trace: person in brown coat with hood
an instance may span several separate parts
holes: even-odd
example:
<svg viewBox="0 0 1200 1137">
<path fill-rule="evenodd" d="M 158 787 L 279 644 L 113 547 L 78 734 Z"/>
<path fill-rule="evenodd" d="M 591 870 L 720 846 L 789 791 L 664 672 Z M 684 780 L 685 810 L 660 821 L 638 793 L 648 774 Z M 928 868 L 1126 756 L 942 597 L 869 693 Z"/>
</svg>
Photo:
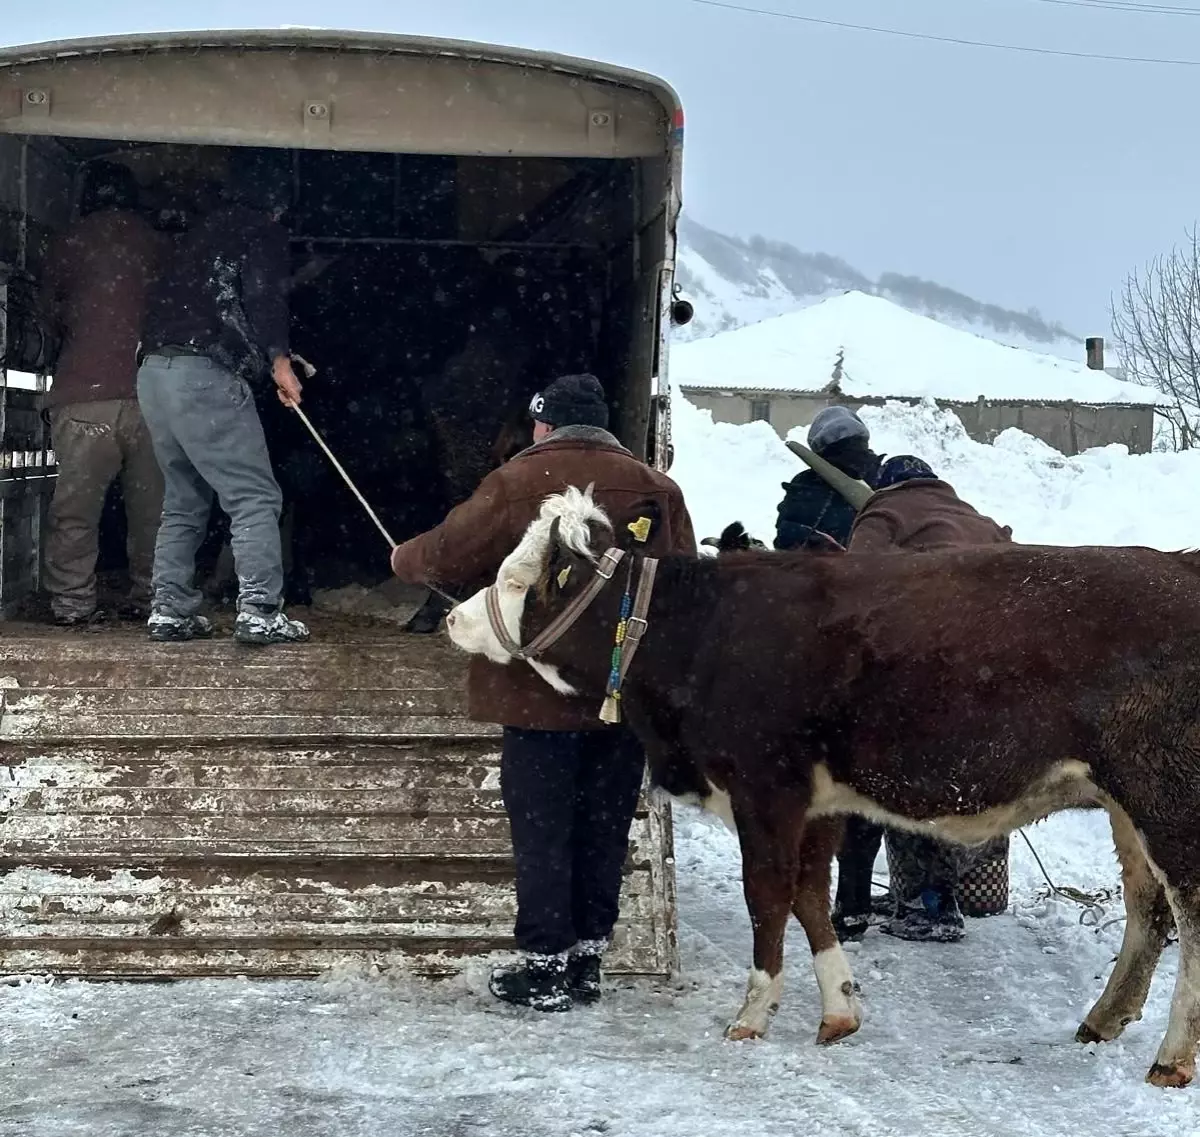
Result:
<svg viewBox="0 0 1200 1137">
<path fill-rule="evenodd" d="M 523 956 L 515 965 L 494 970 L 489 987 L 499 999 L 548 1011 L 567 1010 L 574 1001 L 592 1002 L 600 995 L 601 957 L 615 926 L 629 831 L 643 776 L 644 754 L 628 728 L 601 723 L 595 701 L 559 695 L 524 662 L 500 665 L 474 655 L 468 669 L 468 712 L 473 719 L 502 724 L 501 792 L 510 823 L 514 851 L 518 908 L 514 936 Z M 608 408 L 601 385 L 591 374 L 559 377 L 533 398 L 534 444 L 485 477 L 471 497 L 451 511 L 441 525 L 396 547 L 391 568 L 404 581 L 470 593 L 493 582 L 502 561 L 519 542 L 547 496 L 592 483 L 594 497 L 617 527 L 650 509 L 661 519 L 646 548 L 649 556 L 697 552 L 692 526 L 679 486 L 638 459 L 607 431 Z"/>
<path fill-rule="evenodd" d="M 993 544 L 1011 544 L 1012 530 L 981 514 L 958 496 L 952 486 L 940 479 L 922 459 L 909 455 L 890 457 L 881 467 L 873 494 L 857 515 L 850 532 L 847 548 L 849 552 L 879 552 L 892 551 L 925 552 Z"/>
<path fill-rule="evenodd" d="M 978 512 L 966 502 L 921 459 L 904 454 L 887 460 L 880 469 L 875 491 L 857 515 L 846 546 L 849 554 L 898 552 L 918 553 L 1011 543 L 1011 529 Z M 1001 838 L 973 850 L 890 829 L 885 834 L 893 887 L 894 915 L 880 930 L 903 939 L 950 942 L 961 939 L 966 929 L 959 901 L 959 881 L 966 870 L 988 859 L 1007 861 L 1009 840 Z"/>
</svg>

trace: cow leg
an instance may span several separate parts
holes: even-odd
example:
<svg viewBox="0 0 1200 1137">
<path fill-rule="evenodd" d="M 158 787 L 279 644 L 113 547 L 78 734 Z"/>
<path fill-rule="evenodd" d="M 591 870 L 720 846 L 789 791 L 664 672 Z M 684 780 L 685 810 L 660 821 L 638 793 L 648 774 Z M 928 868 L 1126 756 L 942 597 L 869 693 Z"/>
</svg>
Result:
<svg viewBox="0 0 1200 1137">
<path fill-rule="evenodd" d="M 746 811 L 735 799 L 733 811 L 742 851 L 744 892 L 753 931 L 753 965 L 749 973 L 746 998 L 736 1017 L 726 1030 L 726 1037 L 737 1041 L 760 1037 L 766 1033 L 770 1017 L 778 1007 L 782 990 L 783 945 L 795 887 L 799 838 L 803 824 L 803 811 L 798 809 L 791 816 L 776 803 L 760 808 L 761 803 L 754 803 L 754 808 Z"/>
<path fill-rule="evenodd" d="M 835 816 L 809 820 L 800 843 L 799 860 L 792 909 L 805 931 L 813 957 L 813 965 L 821 997 L 822 1013 L 817 1039 L 817 1044 L 829 1044 L 856 1032 L 861 1024 L 861 1011 L 851 970 L 830 918 L 829 897 L 832 859 L 841 843 L 844 820 Z"/>
<path fill-rule="evenodd" d="M 1185 1087 L 1192 1081 L 1195 1074 L 1196 1051 L 1200 1036 L 1200 890 L 1193 886 L 1185 888 L 1174 887 L 1167 883 L 1166 894 L 1174 914 L 1179 934 L 1179 964 L 1166 1035 L 1146 1079 L 1150 1084 L 1160 1087 Z"/>
<path fill-rule="evenodd" d="M 1122 869 L 1123 888 L 1127 917 L 1120 954 L 1103 993 L 1077 1031 L 1076 1039 L 1085 1044 L 1116 1039 L 1129 1023 L 1140 1019 L 1155 969 L 1172 926 L 1171 912 L 1163 886 L 1153 873 L 1132 820 L 1120 806 L 1110 805 L 1109 810 L 1115 843 Z"/>
</svg>

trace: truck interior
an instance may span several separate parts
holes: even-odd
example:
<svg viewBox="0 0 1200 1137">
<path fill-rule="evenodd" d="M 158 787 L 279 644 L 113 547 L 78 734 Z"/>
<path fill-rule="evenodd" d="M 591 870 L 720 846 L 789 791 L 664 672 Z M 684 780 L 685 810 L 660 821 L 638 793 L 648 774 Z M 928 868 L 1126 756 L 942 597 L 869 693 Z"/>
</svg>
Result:
<svg viewBox="0 0 1200 1137">
<path fill-rule="evenodd" d="M 652 402 L 658 338 L 660 276 L 666 228 L 666 158 L 533 157 L 371 152 L 275 147 L 268 151 L 291 195 L 286 216 L 293 252 L 291 299 L 293 348 L 318 369 L 305 386 L 305 410 L 398 542 L 436 523 L 488 470 L 528 442 L 530 395 L 554 375 L 587 370 L 597 375 L 609 396 L 614 433 L 635 453 L 653 459 Z M 178 233 L 221 198 L 230 149 L 221 145 L 0 132 L 0 341 L 6 370 L 52 376 L 59 334 L 41 315 L 39 284 L 49 242 L 72 222 L 86 163 L 98 158 L 126 164 L 137 177 L 145 215 L 163 232 Z M 258 403 L 282 488 L 295 587 L 375 586 L 387 577 L 387 545 L 293 413 L 266 395 Z M 46 493 L 14 493 L 14 474 L 32 475 L 51 446 L 36 394 L 9 390 L 4 401 L 4 555 L 1 603 L 7 609 L 33 589 Z M 125 556 L 119 487 L 113 486 L 105 511 L 100 569 L 120 570 Z"/>
</svg>

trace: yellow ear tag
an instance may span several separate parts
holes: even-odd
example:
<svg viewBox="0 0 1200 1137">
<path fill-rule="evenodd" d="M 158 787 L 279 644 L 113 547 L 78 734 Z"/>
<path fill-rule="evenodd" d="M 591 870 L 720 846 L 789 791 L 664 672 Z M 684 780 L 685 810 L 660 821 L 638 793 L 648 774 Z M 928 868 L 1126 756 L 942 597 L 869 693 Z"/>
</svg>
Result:
<svg viewBox="0 0 1200 1137">
<path fill-rule="evenodd" d="M 650 534 L 652 523 L 652 519 L 648 517 L 639 517 L 636 521 L 629 523 L 627 527 L 637 541 L 643 543 L 647 541 Z"/>
<path fill-rule="evenodd" d="M 560 590 L 565 588 L 571 570 L 570 566 L 563 568 L 557 576 L 557 583 Z"/>
</svg>

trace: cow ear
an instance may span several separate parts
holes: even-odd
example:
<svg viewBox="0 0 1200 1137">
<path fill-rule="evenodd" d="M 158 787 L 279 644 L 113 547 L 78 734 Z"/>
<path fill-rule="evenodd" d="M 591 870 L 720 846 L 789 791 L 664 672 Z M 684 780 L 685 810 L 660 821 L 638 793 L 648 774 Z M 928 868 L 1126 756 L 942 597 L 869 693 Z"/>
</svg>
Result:
<svg viewBox="0 0 1200 1137">
<path fill-rule="evenodd" d="M 541 602 L 552 603 L 566 593 L 570 593 L 579 582 L 586 578 L 587 560 L 568 546 L 559 533 L 559 521 L 556 517 L 551 526 L 549 547 L 545 565 L 536 586 L 536 593 Z"/>
</svg>

